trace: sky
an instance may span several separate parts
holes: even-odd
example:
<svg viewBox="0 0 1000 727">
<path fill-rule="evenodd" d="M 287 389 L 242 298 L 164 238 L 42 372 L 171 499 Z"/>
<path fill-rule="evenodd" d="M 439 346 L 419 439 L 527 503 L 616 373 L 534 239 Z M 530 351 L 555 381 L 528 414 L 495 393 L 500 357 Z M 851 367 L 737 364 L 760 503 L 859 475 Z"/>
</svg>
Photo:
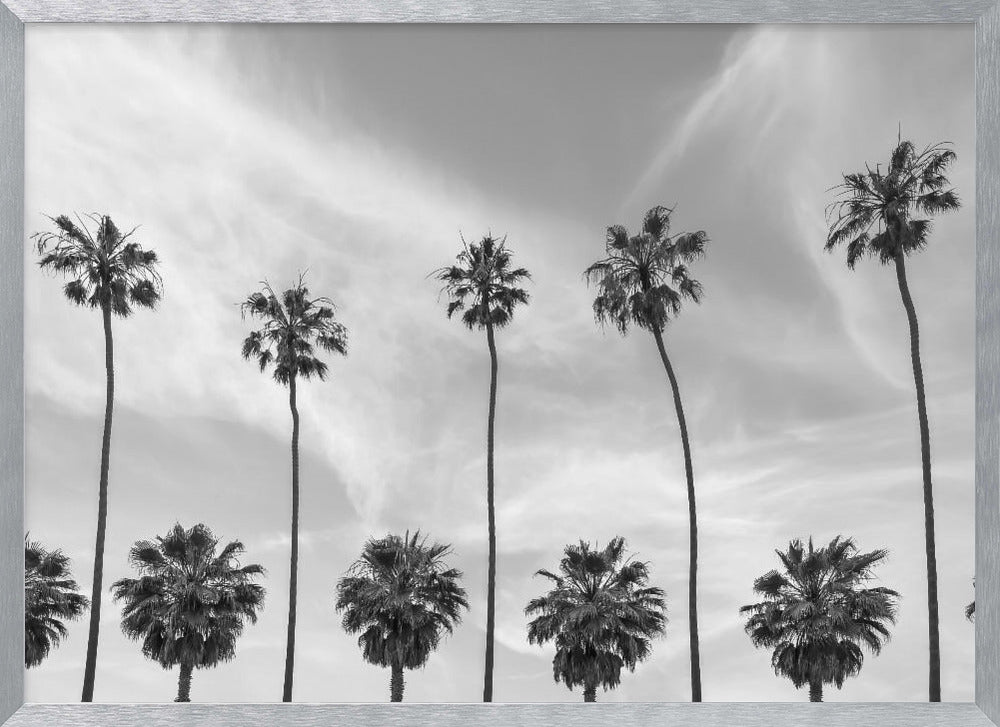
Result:
<svg viewBox="0 0 1000 727">
<path fill-rule="evenodd" d="M 433 270 L 454 260 L 463 236 L 505 235 L 517 263 L 531 270 L 530 302 L 499 335 L 499 395 L 496 439 L 498 567 L 495 700 L 507 702 L 578 701 L 552 674 L 553 648 L 528 645 L 523 607 L 546 586 L 535 570 L 556 567 L 565 544 L 622 536 L 667 595 L 669 624 L 649 659 L 598 700 L 684 701 L 688 699 L 687 514 L 683 459 L 670 393 L 651 336 L 596 326 L 582 271 L 603 254 L 605 227 L 619 222 L 634 230 L 653 204 L 674 206 L 674 230 L 705 230 L 711 242 L 693 272 L 706 289 L 703 304 L 687 306 L 665 333 L 691 431 L 700 531 L 699 607 L 704 698 L 709 701 L 801 701 L 809 697 L 772 673 L 769 652 L 753 649 L 738 617 L 756 577 L 778 565 L 774 551 L 794 538 L 852 536 L 863 550 L 889 549 L 879 582 L 902 593 L 898 623 L 886 648 L 827 701 L 926 700 L 927 625 L 919 444 L 906 321 L 892 270 L 868 261 L 849 272 L 842 253 L 824 253 L 825 209 L 842 174 L 887 159 L 900 131 L 919 145 L 948 140 L 959 154 L 950 176 L 965 206 L 935 223 L 931 244 L 907 268 L 920 322 L 933 455 L 940 590 L 943 698 L 953 702 L 973 699 L 973 628 L 962 612 L 973 596 L 974 106 L 972 26 L 32 26 L 26 30 L 26 230 L 46 230 L 55 214 L 104 212 L 160 255 L 165 297 L 158 309 L 115 322 L 116 403 L 111 461 L 105 584 L 129 575 L 129 545 L 181 524 L 205 523 L 267 569 L 265 609 L 228 664 L 194 674 L 193 701 L 279 701 L 287 601 L 290 500 L 288 393 L 239 354 L 249 327 L 237 305 L 264 280 L 286 287 L 303 271 L 313 293 L 330 297 L 350 335 L 349 356 L 329 358 L 330 379 L 300 386 L 302 514 L 295 700 L 313 702 L 386 701 L 389 671 L 366 664 L 334 612 L 334 587 L 369 537 L 417 529 L 453 546 L 450 564 L 463 570 L 472 609 L 422 670 L 407 673 L 408 701 L 473 702 L 481 699 L 486 567 L 485 443 L 490 361 L 484 335 L 447 319 Z M 26 528 L 34 539 L 67 552 L 83 592 L 90 593 L 105 384 L 101 316 L 70 305 L 26 241 Z M 119 631 L 120 610 L 105 596 L 94 699 L 111 702 L 171 701 L 178 673 L 159 668 Z M 41 667 L 27 672 L 26 701 L 78 701 L 88 632 L 84 617 Z"/>
</svg>

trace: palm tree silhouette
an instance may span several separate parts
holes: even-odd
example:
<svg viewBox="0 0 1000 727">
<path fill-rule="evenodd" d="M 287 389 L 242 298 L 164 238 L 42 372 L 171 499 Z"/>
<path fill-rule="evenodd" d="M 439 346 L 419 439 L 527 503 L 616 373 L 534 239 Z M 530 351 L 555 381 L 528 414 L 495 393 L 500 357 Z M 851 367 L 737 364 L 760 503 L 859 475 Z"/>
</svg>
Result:
<svg viewBox="0 0 1000 727">
<path fill-rule="evenodd" d="M 304 281 L 304 275 L 300 275 L 297 283 L 279 297 L 267 282 L 262 283 L 262 290 L 249 295 L 241 307 L 243 314 L 261 321 L 261 327 L 249 334 L 242 344 L 242 355 L 246 360 L 254 359 L 262 372 L 272 365 L 274 381 L 289 388 L 289 403 L 292 419 L 291 458 L 292 500 L 290 572 L 286 652 L 282 700 L 289 703 L 292 698 L 297 601 L 298 540 L 300 499 L 298 450 L 299 432 L 299 415 L 297 407 L 297 380 L 315 377 L 325 381 L 328 365 L 316 356 L 316 346 L 325 352 L 347 355 L 347 329 L 335 319 L 334 303 L 326 297 L 311 298 Z"/>
<path fill-rule="evenodd" d="M 895 623 L 899 593 L 887 588 L 866 586 L 874 577 L 872 572 L 887 556 L 885 549 L 860 554 L 852 539 L 836 536 L 827 547 L 814 549 L 811 537 L 806 548 L 800 540 L 791 541 L 786 552 L 776 551 L 783 571 L 773 570 L 755 580 L 754 591 L 764 600 L 741 608 L 739 613 L 748 616 L 745 629 L 755 647 L 773 649 L 772 664 L 776 674 L 790 679 L 797 689 L 808 684 L 811 702 L 822 702 L 824 684 L 834 683 L 840 689 L 846 678 L 858 675 L 863 664 L 863 646 L 877 655 L 890 635 L 887 625 Z"/>
<path fill-rule="evenodd" d="M 98 514 L 89 631 L 82 695 L 82 702 L 93 701 L 103 587 L 103 565 L 107 520 L 109 468 L 114 396 L 114 369 L 112 316 L 126 318 L 132 315 L 135 306 L 153 309 L 162 296 L 162 283 L 157 270 L 158 258 L 154 251 L 145 249 L 132 239 L 136 229 L 122 233 L 108 215 L 89 215 L 88 219 L 97 227 L 93 233 L 80 216 L 75 223 L 67 215 L 52 218 L 56 231 L 34 233 L 40 266 L 70 278 L 64 287 L 64 294 L 72 303 L 100 310 L 103 316 L 106 374 L 106 402 L 101 457 L 98 502 Z"/>
<path fill-rule="evenodd" d="M 123 634 L 142 643 L 143 654 L 167 669 L 179 664 L 180 670 L 176 702 L 189 702 L 193 669 L 212 667 L 235 656 L 236 643 L 247 622 L 255 624 L 265 596 L 264 588 L 254 581 L 265 572 L 259 564 L 240 566 L 239 558 L 245 551 L 242 543 L 234 540 L 217 552 L 218 540 L 203 523 L 186 530 L 178 523 L 166 536 L 157 536 L 155 541 L 137 541 L 130 551 L 130 562 L 139 572 L 139 578 L 123 578 L 112 585 L 113 598 L 124 603 L 121 624 Z"/>
<path fill-rule="evenodd" d="M 429 544 L 418 532 L 411 536 L 408 531 L 403 537 L 391 534 L 379 539 L 370 539 L 365 545 L 360 557 L 337 584 L 336 610 L 343 613 L 342 627 L 350 634 L 359 634 L 358 643 L 366 662 L 391 669 L 390 698 L 392 702 L 402 702 L 404 687 L 404 669 L 415 669 L 424 666 L 446 632 L 450 634 L 461 619 L 461 609 L 468 609 L 465 590 L 459 585 L 462 575 L 461 571 L 447 566 L 444 560 L 451 552 L 450 546 L 438 543 Z"/>
<path fill-rule="evenodd" d="M 847 265 L 851 270 L 863 257 L 875 257 L 884 265 L 893 265 L 909 328 L 911 361 L 916 392 L 922 464 L 928 612 L 929 658 L 929 701 L 941 701 L 939 628 L 936 554 L 929 426 L 919 345 L 918 320 L 906 277 L 905 258 L 927 246 L 931 228 L 930 216 L 958 209 L 960 203 L 945 174 L 957 156 L 948 143 L 930 145 L 918 153 L 913 143 L 901 139 L 892 151 L 887 168 L 867 166 L 864 172 L 843 175 L 843 182 L 835 187 L 839 198 L 827 208 L 830 226 L 825 248 L 829 252 L 845 243 L 847 248 Z"/>
<path fill-rule="evenodd" d="M 494 441 L 498 364 L 494 332 L 510 323 L 515 306 L 528 303 L 529 294 L 517 285 L 531 277 L 526 268 L 512 268 L 512 253 L 506 246 L 506 238 L 498 240 L 487 234 L 479 243 L 467 244 L 463 238 L 463 249 L 457 256 L 455 265 L 439 269 L 433 273 L 444 284 L 443 289 L 450 299 L 447 311 L 448 318 L 461 311 L 462 322 L 470 329 L 485 329 L 491 361 L 487 443 L 488 576 L 487 581 L 487 619 L 483 702 L 492 702 L 493 689 L 496 570 L 496 533 L 494 491 Z"/>
<path fill-rule="evenodd" d="M 663 332 L 669 320 L 679 315 L 684 300 L 700 303 L 703 288 L 690 274 L 689 265 L 703 256 L 708 239 L 704 231 L 670 235 L 672 209 L 657 205 L 646 213 L 640 234 L 632 235 L 621 224 L 608 227 L 606 235 L 606 257 L 590 266 L 584 273 L 588 283 L 596 284 L 599 292 L 593 303 L 595 317 L 600 324 L 613 323 L 624 336 L 632 324 L 649 331 L 653 336 L 670 385 L 681 436 L 685 467 L 689 516 L 689 586 L 688 591 L 690 662 L 692 701 L 700 702 L 702 698 L 697 606 L 697 567 L 698 555 L 697 512 L 690 441 L 677 379 L 663 340 Z"/>
<path fill-rule="evenodd" d="M 70 559 L 59 550 L 48 551 L 40 543 L 28 540 L 26 535 L 25 542 L 24 580 L 25 618 L 25 668 L 37 667 L 68 633 L 64 621 L 74 620 L 80 616 L 90 603 L 86 597 L 78 593 L 78 586 L 70 571 Z"/>
<path fill-rule="evenodd" d="M 535 573 L 551 580 L 555 586 L 545 595 L 531 600 L 525 609 L 526 616 L 536 616 L 528 625 L 528 642 L 540 645 L 552 640 L 557 648 L 553 662 L 553 674 L 556 682 L 563 681 L 569 689 L 582 685 L 585 702 L 596 702 L 596 688 L 613 689 L 620 683 L 622 667 L 634 671 L 635 665 L 650 655 L 652 638 L 663 634 L 666 622 L 664 594 L 660 588 L 648 586 L 648 567 L 646 563 L 624 559 L 626 543 L 622 537 L 614 537 L 603 550 L 581 540 L 579 544 L 566 546 L 558 574 L 542 569 Z"/>
</svg>

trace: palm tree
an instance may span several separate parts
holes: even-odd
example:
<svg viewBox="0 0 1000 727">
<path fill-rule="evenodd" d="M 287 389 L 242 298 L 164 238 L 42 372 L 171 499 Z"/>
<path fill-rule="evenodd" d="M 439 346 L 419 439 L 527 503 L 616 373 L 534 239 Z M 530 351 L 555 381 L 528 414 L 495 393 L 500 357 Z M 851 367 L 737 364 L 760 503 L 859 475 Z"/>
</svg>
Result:
<svg viewBox="0 0 1000 727">
<path fill-rule="evenodd" d="M 77 619 L 89 605 L 88 598 L 78 593 L 78 586 L 70 571 L 70 559 L 59 550 L 49 551 L 37 542 L 30 541 L 25 537 L 24 581 L 25 615 L 25 668 L 37 667 L 68 633 L 64 621 Z"/>
<path fill-rule="evenodd" d="M 965 609 L 965 617 L 970 621 L 974 621 L 976 607 L 975 600 L 974 600 L 968 604 Z M 975 580 L 974 582 L 974 588 L 975 586 Z"/>
<path fill-rule="evenodd" d="M 289 388 L 289 405 L 292 419 L 291 468 L 292 499 L 289 604 L 283 694 L 283 702 L 290 702 L 292 698 L 297 598 L 298 543 L 300 497 L 299 492 L 299 416 L 296 397 L 298 378 L 308 380 L 314 376 L 325 381 L 328 365 L 316 356 L 316 347 L 324 351 L 343 355 L 347 354 L 347 329 L 335 319 L 334 303 L 326 297 L 312 298 L 304 282 L 304 275 L 300 275 L 297 283 L 278 296 L 267 282 L 262 283 L 262 290 L 249 295 L 241 307 L 244 317 L 248 314 L 262 323 L 260 328 L 250 333 L 243 342 L 242 354 L 245 359 L 254 359 L 262 372 L 272 365 L 274 381 Z"/>
<path fill-rule="evenodd" d="M 687 489 L 689 524 L 689 578 L 688 587 L 690 662 L 692 701 L 699 703 L 702 699 L 697 607 L 697 566 L 698 556 L 697 513 L 690 441 L 677 379 L 663 340 L 663 332 L 669 320 L 679 315 L 684 300 L 700 303 L 703 288 L 690 274 L 689 265 L 703 256 L 708 239 L 704 231 L 670 235 L 672 209 L 657 205 L 646 213 L 640 234 L 632 235 L 621 224 L 608 227 L 606 234 L 606 257 L 587 268 L 584 275 L 588 281 L 597 285 L 599 293 L 592 306 L 598 323 L 613 323 L 624 336 L 630 325 L 635 325 L 652 333 L 670 385 L 682 442 Z"/>
<path fill-rule="evenodd" d="M 863 257 L 875 257 L 884 265 L 893 265 L 909 328 L 911 361 L 916 392 L 922 466 L 927 584 L 929 651 L 929 701 L 941 701 L 936 551 L 929 428 L 919 344 L 918 320 L 905 273 L 905 258 L 927 246 L 931 228 L 930 216 L 958 209 L 960 203 L 945 174 L 957 156 L 947 143 L 931 145 L 918 153 L 912 142 L 900 140 L 891 153 L 888 166 L 884 169 L 879 164 L 862 172 L 843 175 L 843 182 L 836 187 L 838 198 L 828 209 L 830 227 L 824 249 L 831 251 L 845 243 L 847 247 L 847 265 L 851 270 Z"/>
<path fill-rule="evenodd" d="M 603 550 L 581 540 L 579 544 L 566 546 L 558 574 L 542 569 L 535 574 L 549 578 L 555 586 L 545 595 L 531 600 L 525 609 L 526 616 L 536 616 L 528 625 L 528 640 L 533 644 L 555 643 L 556 654 L 553 660 L 553 674 L 556 682 L 563 681 L 569 689 L 582 685 L 585 702 L 596 702 L 596 688 L 613 689 L 620 683 L 622 667 L 634 671 L 636 664 L 650 656 L 653 638 L 663 634 L 666 622 L 664 594 L 660 588 L 648 586 L 648 567 L 647 563 L 624 559 L 626 543 L 622 537 L 614 537 Z"/>
<path fill-rule="evenodd" d="M 783 571 L 772 570 L 754 581 L 754 592 L 764 600 L 741 608 L 739 613 L 748 617 L 745 629 L 755 647 L 773 649 L 772 664 L 776 674 L 791 679 L 796 689 L 808 684 L 811 702 L 822 702 L 824 684 L 834 683 L 840 689 L 846 678 L 858 675 L 863 664 L 863 647 L 877 655 L 890 636 L 888 625 L 895 623 L 899 593 L 887 588 L 866 586 L 874 577 L 872 570 L 886 558 L 887 550 L 860 553 L 852 539 L 836 536 L 827 547 L 815 549 L 811 537 L 806 548 L 800 540 L 791 541 L 786 552 L 776 550 Z"/>
<path fill-rule="evenodd" d="M 236 642 L 247 622 L 255 624 L 265 596 L 265 590 L 255 580 L 265 572 L 259 564 L 240 566 L 239 558 L 244 552 L 243 543 L 234 540 L 218 551 L 219 541 L 203 523 L 186 530 L 178 523 L 164 536 L 157 536 L 155 541 L 137 541 L 130 550 L 130 562 L 139 573 L 139 578 L 123 578 L 112 585 L 113 598 L 124 603 L 121 624 L 124 635 L 141 642 L 143 654 L 167 669 L 179 664 L 180 669 L 177 702 L 189 702 L 193 669 L 212 667 L 235 656 Z"/>
<path fill-rule="evenodd" d="M 337 584 L 336 610 L 343 613 L 342 626 L 349 634 L 359 634 L 358 643 L 366 662 L 391 669 L 390 698 L 392 702 L 402 702 L 404 687 L 404 669 L 423 668 L 445 633 L 450 634 L 461 619 L 461 609 L 469 609 L 465 591 L 459 584 L 462 572 L 447 566 L 444 559 L 451 553 L 450 546 L 438 543 L 429 544 L 418 532 L 411 536 L 408 531 L 403 537 L 391 534 L 379 539 L 370 539 L 365 545 L 360 557 Z"/>
<path fill-rule="evenodd" d="M 470 329 L 485 329 L 490 356 L 490 384 L 487 438 L 487 492 L 488 538 L 487 613 L 483 702 L 491 702 L 493 693 L 496 569 L 496 533 L 494 491 L 494 439 L 498 368 L 494 331 L 510 324 L 516 305 L 528 303 L 529 294 L 517 285 L 531 277 L 526 268 L 512 268 L 512 253 L 506 246 L 506 238 L 498 240 L 488 234 L 478 243 L 468 244 L 462 239 L 463 249 L 457 256 L 455 265 L 439 269 L 433 273 L 443 284 L 443 291 L 449 295 L 448 318 L 461 311 L 462 322 Z"/>
<path fill-rule="evenodd" d="M 135 306 L 153 309 L 162 296 L 162 283 L 157 270 L 158 258 L 154 251 L 145 249 L 132 239 L 136 229 L 123 233 L 108 215 L 89 215 L 88 219 L 97 227 L 94 233 L 78 215 L 76 223 L 64 215 L 51 219 L 57 230 L 33 234 L 40 260 L 40 266 L 71 278 L 64 286 L 64 294 L 73 303 L 102 311 L 104 332 L 106 376 L 106 401 L 101 456 L 98 502 L 98 514 L 88 643 L 81 701 L 93 701 L 103 587 L 103 566 L 107 520 L 109 467 L 114 395 L 114 376 L 112 316 L 126 318 L 132 315 Z"/>
</svg>

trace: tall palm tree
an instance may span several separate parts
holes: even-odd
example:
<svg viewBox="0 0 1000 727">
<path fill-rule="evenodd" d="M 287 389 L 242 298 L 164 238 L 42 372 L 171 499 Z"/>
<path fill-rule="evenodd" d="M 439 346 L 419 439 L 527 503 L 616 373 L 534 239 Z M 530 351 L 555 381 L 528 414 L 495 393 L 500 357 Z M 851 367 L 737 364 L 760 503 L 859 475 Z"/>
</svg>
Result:
<svg viewBox="0 0 1000 727">
<path fill-rule="evenodd" d="M 337 584 L 336 610 L 343 613 L 342 627 L 350 634 L 359 634 L 358 643 L 366 662 L 391 669 L 390 698 L 393 703 L 402 701 L 404 689 L 404 670 L 423 667 L 446 633 L 450 634 L 461 619 L 461 609 L 469 609 L 465 591 L 459 584 L 462 572 L 446 565 L 445 559 L 451 552 L 450 545 L 430 543 L 417 532 L 412 535 L 408 532 L 402 537 L 391 534 L 379 539 L 370 539 L 365 545 L 360 557 Z"/>
<path fill-rule="evenodd" d="M 456 264 L 439 269 L 433 273 L 443 284 L 443 291 L 449 295 L 448 318 L 461 311 L 461 321 L 470 329 L 485 330 L 490 357 L 490 385 L 487 436 L 487 497 L 488 533 L 487 613 L 483 701 L 491 703 L 493 692 L 496 569 L 496 530 L 494 492 L 494 440 L 498 371 L 495 331 L 510 324 L 516 305 L 528 303 L 529 294 L 518 285 L 530 278 L 530 274 L 525 268 L 513 268 L 512 253 L 506 246 L 506 238 L 498 240 L 488 234 L 478 243 L 468 244 L 462 238 L 463 248 L 456 258 Z"/>
<path fill-rule="evenodd" d="M 106 379 L 106 402 L 102 443 L 98 500 L 98 513 L 88 643 L 81 701 L 93 701 L 103 587 L 103 568 L 108 506 L 108 484 L 114 396 L 114 369 L 112 316 L 126 318 L 132 315 L 135 306 L 153 309 L 162 295 L 162 282 L 157 271 L 158 259 L 154 251 L 145 249 L 133 238 L 135 231 L 122 232 L 108 215 L 91 215 L 87 218 L 96 228 L 93 232 L 79 215 L 76 222 L 64 215 L 52 219 L 56 230 L 33 234 L 42 267 L 70 278 L 63 288 L 65 295 L 72 303 L 101 311 L 104 331 Z"/>
<path fill-rule="evenodd" d="M 866 166 L 865 171 L 843 175 L 843 182 L 835 188 L 839 197 L 828 209 L 830 226 L 825 248 L 829 252 L 845 243 L 847 250 L 847 265 L 851 269 L 864 257 L 876 257 L 881 264 L 894 266 L 898 286 L 909 327 L 911 361 L 916 392 L 922 467 L 927 584 L 929 655 L 929 701 L 936 702 L 941 700 L 939 630 L 936 553 L 929 427 L 919 343 L 918 321 L 905 270 L 905 258 L 927 246 L 931 229 L 930 216 L 958 209 L 960 203 L 945 174 L 957 156 L 948 143 L 932 144 L 919 153 L 911 141 L 900 140 L 891 153 L 888 166 Z"/>
<path fill-rule="evenodd" d="M 68 633 L 64 621 L 74 620 L 80 616 L 89 604 L 86 597 L 78 593 L 78 586 L 70 571 L 70 559 L 59 550 L 49 551 L 36 541 L 30 541 L 25 537 L 24 581 L 25 617 L 25 668 L 37 667 Z"/>
<path fill-rule="evenodd" d="M 289 603 L 285 665 L 282 700 L 287 703 L 292 700 L 297 599 L 298 540 L 300 499 L 299 488 L 299 415 L 297 407 L 297 382 L 299 378 L 307 380 L 314 376 L 324 381 L 329 367 L 316 354 L 317 347 L 323 351 L 347 355 L 348 330 L 335 319 L 335 306 L 327 297 L 312 298 L 301 274 L 297 283 L 278 296 L 267 282 L 262 283 L 262 290 L 250 294 L 242 305 L 242 312 L 261 322 L 261 327 L 249 334 L 243 343 L 242 354 L 245 359 L 254 359 L 262 372 L 272 365 L 274 381 L 289 388 L 289 404 L 292 420 L 291 457 L 292 504 Z"/>
<path fill-rule="evenodd" d="M 137 541 L 130 550 L 130 562 L 139 573 L 139 578 L 123 578 L 112 585 L 113 598 L 124 603 L 121 624 L 124 634 L 142 643 L 143 654 L 167 669 L 179 664 L 180 670 L 176 702 L 189 702 L 193 669 L 212 667 L 235 656 L 236 643 L 247 622 L 255 624 L 265 596 L 264 588 L 255 581 L 265 572 L 258 564 L 241 566 L 239 560 L 244 551 L 243 543 L 234 540 L 218 550 L 219 541 L 203 523 L 186 530 L 179 523 L 164 536 L 157 536 L 155 541 Z"/>
<path fill-rule="evenodd" d="M 640 233 L 631 236 L 622 225 L 612 225 L 606 232 L 606 257 L 587 268 L 585 276 L 589 283 L 596 284 L 599 292 L 592 305 L 596 319 L 600 324 L 613 323 L 624 336 L 632 324 L 652 333 L 671 388 L 682 444 L 686 476 L 689 522 L 689 578 L 688 587 L 690 665 L 692 701 L 700 702 L 702 698 L 697 606 L 697 573 L 698 551 L 697 512 L 692 458 L 688 430 L 677 379 L 663 341 L 663 333 L 669 320 L 678 316 L 685 300 L 700 303 L 703 287 L 690 274 L 689 265 L 703 256 L 708 237 L 704 231 L 670 235 L 672 209 L 657 205 L 646 212 Z"/>
<path fill-rule="evenodd" d="M 837 536 L 825 547 L 814 549 L 811 537 L 806 548 L 800 540 L 791 541 L 786 552 L 776 551 L 783 570 L 772 570 L 754 581 L 754 590 L 763 600 L 739 609 L 747 618 L 745 629 L 755 647 L 773 649 L 772 665 L 777 675 L 789 678 L 797 689 L 808 684 L 811 702 L 822 702 L 824 684 L 834 683 L 840 689 L 846 678 L 858 675 L 863 664 L 863 646 L 877 655 L 890 635 L 888 625 L 895 623 L 899 593 L 887 588 L 867 586 L 874 578 L 873 569 L 885 559 L 887 550 L 860 553 L 852 539 Z"/>
<path fill-rule="evenodd" d="M 613 690 L 620 682 L 622 667 L 634 671 L 636 664 L 650 656 L 653 638 L 663 634 L 666 622 L 664 594 L 660 588 L 648 586 L 648 568 L 647 563 L 625 559 L 625 540 L 615 536 L 603 550 L 581 540 L 579 544 L 566 546 L 557 574 L 544 569 L 536 572 L 554 582 L 553 588 L 545 595 L 531 600 L 525 609 L 526 616 L 536 616 L 528 625 L 528 640 L 533 644 L 555 643 L 556 654 L 553 660 L 553 674 L 556 682 L 563 681 L 568 688 L 583 686 L 585 702 L 595 702 L 597 685 Z"/>
</svg>

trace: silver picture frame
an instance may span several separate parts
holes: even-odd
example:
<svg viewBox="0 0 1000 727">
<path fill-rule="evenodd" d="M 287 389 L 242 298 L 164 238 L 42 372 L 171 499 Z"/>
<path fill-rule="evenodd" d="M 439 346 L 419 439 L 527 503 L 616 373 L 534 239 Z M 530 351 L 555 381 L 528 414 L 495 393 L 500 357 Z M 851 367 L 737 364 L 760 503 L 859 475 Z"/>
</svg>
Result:
<svg viewBox="0 0 1000 727">
<path fill-rule="evenodd" d="M 406 0 L 232 0 L 222 3 L 217 0 L 1 0 L 0 7 L 0 372 L 0 607 L 0 722 L 10 727 L 189 724 L 302 726 L 311 725 L 515 725 L 568 727 L 611 724 L 720 726 L 725 725 L 802 725 L 906 727 L 983 727 L 1000 723 L 1000 457 L 1000 155 L 1000 0 L 620 0 L 443 0 L 431 4 Z M 51 23 L 173 22 L 670 23 L 963 23 L 975 25 L 977 121 L 976 174 L 977 251 L 976 260 L 976 678 L 974 703 L 790 704 L 777 703 L 535 704 L 143 704 L 24 704 L 23 636 L 24 398 L 23 353 L 24 187 L 24 24 Z"/>
</svg>

